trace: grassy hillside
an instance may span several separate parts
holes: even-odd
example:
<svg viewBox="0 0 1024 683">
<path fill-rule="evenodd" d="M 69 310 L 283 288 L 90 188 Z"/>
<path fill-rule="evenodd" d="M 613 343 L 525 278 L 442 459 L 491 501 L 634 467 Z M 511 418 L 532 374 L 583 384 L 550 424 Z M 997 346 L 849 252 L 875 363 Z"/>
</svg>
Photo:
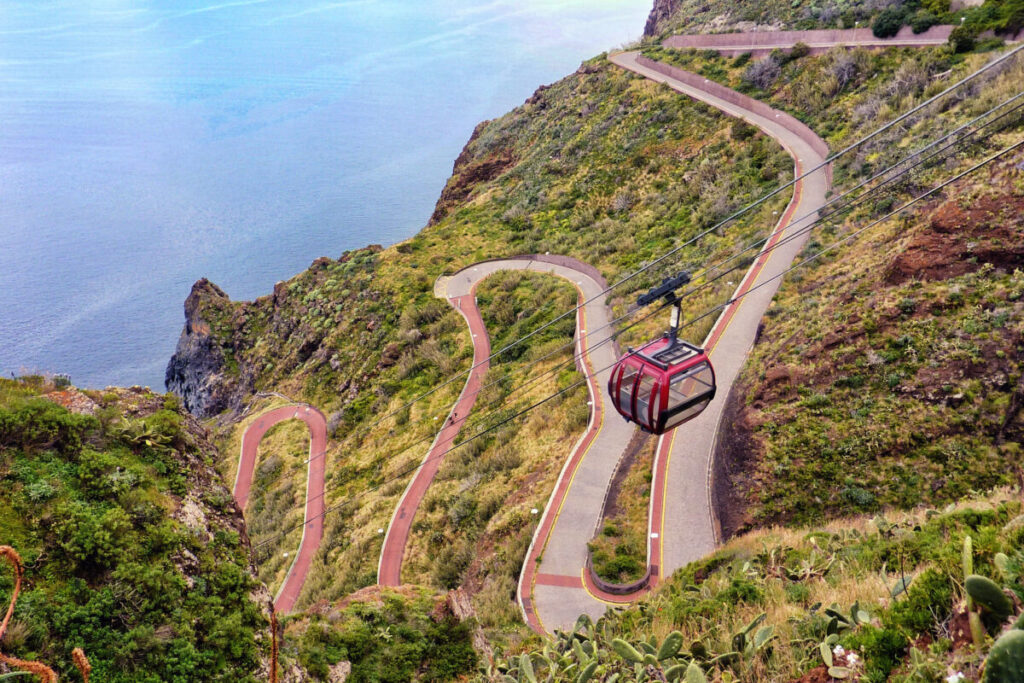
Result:
<svg viewBox="0 0 1024 683">
<path fill-rule="evenodd" d="M 1013 160 L 951 188 L 907 218 L 892 220 L 786 280 L 741 379 L 718 457 L 721 513 L 727 531 L 762 528 L 679 573 L 654 599 L 609 620 L 598 629 L 634 640 L 679 629 L 704 669 L 722 679 L 825 680 L 820 644 L 829 638 L 825 606 L 838 602 L 849 624 L 829 646 L 857 652 L 865 681 L 933 673 L 950 666 L 973 672 L 980 658 L 950 631 L 962 593 L 954 560 L 966 533 L 975 537 L 979 571 L 995 578 L 994 552 L 1013 554 L 1021 539 L 1008 520 L 1021 512 L 1017 502 L 996 500 L 989 511 L 931 513 L 921 511 L 1014 482 L 1020 435 L 1021 322 L 1019 265 L 1021 172 Z M 429 225 L 406 243 L 325 258 L 255 302 L 232 302 L 211 286 L 198 287 L 190 333 L 209 342 L 222 363 L 212 380 L 252 416 L 279 400 L 251 396 L 271 389 L 318 404 L 330 417 L 327 526 L 324 544 L 299 605 L 315 609 L 295 622 L 294 657 L 322 674 L 357 648 L 329 626 L 331 617 L 370 631 L 415 623 L 426 633 L 422 599 L 406 596 L 401 610 L 382 597 L 370 611 L 323 610 L 374 581 L 382 533 L 402 492 L 463 385 L 453 374 L 469 366 L 472 351 L 462 318 L 432 294 L 435 278 L 485 258 L 524 253 L 560 252 L 593 264 L 612 282 L 790 178 L 791 160 L 758 131 L 596 58 L 499 119 L 481 124 L 459 158 Z M 423 587 L 468 589 L 488 639 L 514 651 L 520 624 L 512 598 L 522 556 L 558 469 L 586 421 L 585 391 L 577 391 L 450 454 L 414 523 L 404 578 Z M 903 112 L 989 57 L 950 49 L 834 52 L 818 57 L 775 55 L 767 63 L 646 47 L 648 54 L 731 85 L 798 115 L 837 149 Z M 568 358 L 571 324 L 557 325 L 494 364 L 464 439 L 579 379 Z M 959 98 L 885 134 L 835 166 L 837 191 L 852 187 L 926 140 L 934 139 L 1019 88 L 1024 72 L 1016 65 Z M 265 542 L 261 571 L 273 582 L 296 538 L 286 520 L 302 505 L 301 435 L 280 435 L 261 465 L 267 491 L 250 509 L 250 522 Z M 574 289 L 546 275 L 500 274 L 477 292 L 495 348 L 570 308 Z M 933 164 L 814 233 L 808 255 L 1021 134 L 1014 126 Z M 717 261 L 764 235 L 789 197 L 783 193 L 737 225 L 710 235 L 610 298 L 616 313 L 625 313 L 632 295 L 670 271 Z M 611 520 L 615 528 L 594 546 L 603 572 L 628 578 L 643 535 L 643 505 L 627 505 Z M 219 471 L 230 477 L 245 419 L 230 411 L 221 416 Z M 899 523 L 852 518 L 818 534 L 767 528 L 883 511 Z M 686 303 L 691 317 L 728 298 L 733 286 L 726 280 Z M 746 633 L 777 637 L 750 652 L 734 635 L 763 611 L 769 614 Z M 759 21 L 785 19 L 800 3 L 759 4 Z M 634 503 L 646 483 L 642 467 L 632 467 L 622 486 Z M 636 668 L 608 655 L 601 673 L 640 678 Z M 682 4 L 675 21 L 681 26 L 724 7 L 714 2 L 690 17 Z M 625 345 L 659 329 L 658 319 L 624 335 Z M 513 676 L 528 679 L 521 659 L 501 664 Z M 893 597 L 892 584 L 913 577 L 909 590 Z M 409 635 L 413 653 L 430 641 Z M 856 600 L 869 617 L 848 616 Z M 702 339 L 710 320 L 687 335 Z M 889 510 L 918 509 L 909 517 Z"/>
<path fill-rule="evenodd" d="M 649 41 L 656 42 L 671 34 L 718 33 L 757 30 L 787 30 L 872 28 L 874 35 L 885 38 L 893 35 L 903 26 L 910 26 L 914 33 L 921 33 L 934 24 L 963 24 L 950 40 L 961 49 L 969 49 L 984 31 L 1011 37 L 1024 27 L 1024 4 L 1019 0 L 985 0 L 972 7 L 965 7 L 966 3 L 952 3 L 948 0 L 894 0 L 883 2 L 872 0 L 738 0 L 728 3 L 693 0 L 660 0 L 670 10 L 647 32 Z"/>
<path fill-rule="evenodd" d="M 523 253 L 565 253 L 596 265 L 610 280 L 715 223 L 737 207 L 791 177 L 791 161 L 774 141 L 741 129 L 712 110 L 615 68 L 599 57 L 536 95 L 510 114 L 480 126 L 460 158 L 430 225 L 409 241 L 384 250 L 373 248 L 317 261 L 309 271 L 275 287 L 275 295 L 244 304 L 204 291 L 197 301 L 197 333 L 207 330 L 227 361 L 218 380 L 245 392 L 272 389 L 317 403 L 329 414 L 333 440 L 328 452 L 328 504 L 342 506 L 328 517 L 325 545 L 301 604 L 337 599 L 374 581 L 380 538 L 411 471 L 421 458 L 462 385 L 461 379 L 437 389 L 453 372 L 468 367 L 472 352 L 461 317 L 431 293 L 435 277 L 485 258 Z M 537 518 L 528 513 L 545 502 L 561 462 L 586 421 L 585 390 L 579 389 L 541 415 L 516 422 L 454 454 L 442 472 L 441 486 L 467 495 L 458 512 L 444 495 L 431 496 L 415 529 L 409 578 L 438 587 L 466 583 L 497 625 L 516 618 L 509 587 Z M 546 376 L 515 393 L 528 375 L 515 371 L 569 341 L 572 325 L 552 328 L 553 336 L 534 338 L 492 370 L 493 388 L 480 397 L 489 418 L 469 424 L 467 434 L 576 381 L 567 347 L 532 370 Z M 494 339 L 509 339 L 569 308 L 576 295 L 562 286 L 516 276 L 483 285 L 479 296 Z M 728 234 L 708 236 L 667 267 L 691 266 L 732 252 L 736 244 L 763 234 L 788 198 L 780 195 Z M 221 472 L 233 472 L 238 425 L 223 432 Z M 705 293 L 701 305 L 724 301 L 731 288 L 724 282 Z M 664 325 L 660 319 L 632 332 L 625 344 Z M 631 283 L 632 289 L 647 288 L 665 269 Z M 265 558 L 288 551 L 289 541 L 269 545 Z M 511 482 L 526 482 L 521 492 L 495 496 Z M 435 393 L 406 410 L 403 403 L 429 390 Z M 262 398 L 251 404 L 253 414 L 271 403 Z M 615 305 L 624 313 L 629 287 Z M 432 552 L 430 544 L 444 541 L 444 553 Z M 301 472 L 284 469 L 281 476 L 299 479 Z M 508 546 L 495 542 L 510 536 L 518 540 Z"/>
<path fill-rule="evenodd" d="M 5 655 L 42 661 L 73 681 L 78 674 L 71 667 L 71 649 L 83 647 L 92 664 L 94 681 L 265 681 L 269 648 L 269 595 L 250 570 L 249 545 L 238 509 L 210 466 L 214 450 L 194 421 L 180 413 L 173 396 L 162 397 L 141 389 L 81 393 L 71 390 L 56 391 L 41 380 L 0 381 L 0 540 L 15 547 L 25 562 L 25 583 L 11 623 L 0 644 Z M 6 611 L 14 581 L 6 565 L 0 577 L 0 599 Z M 84 413 L 71 412 L 60 404 L 74 405 Z"/>
<path fill-rule="evenodd" d="M 806 523 L 819 517 L 896 506 L 940 505 L 976 491 L 1020 482 L 1021 384 L 1024 356 L 1024 312 L 1019 301 L 1024 292 L 1020 247 L 1024 233 L 1019 207 L 1024 203 L 1024 176 L 1012 161 L 954 187 L 907 219 L 893 221 L 785 285 L 734 396 L 735 410 L 723 453 L 731 462 L 728 514 L 732 528 L 790 520 Z"/>
<path fill-rule="evenodd" d="M 479 655 L 473 649 L 474 625 L 472 620 L 461 621 L 452 611 L 452 596 L 438 598 L 425 589 L 379 589 L 371 586 L 329 607 L 325 606 L 288 620 L 284 627 L 287 644 L 283 653 L 286 659 L 295 658 L 315 680 L 337 681 L 345 671 L 352 683 L 404 683 L 411 680 L 448 681 L 474 673 Z"/>
<path fill-rule="evenodd" d="M 1021 431 L 1020 400 L 1022 310 L 1017 304 L 1021 258 L 1021 169 L 1012 161 L 951 187 L 904 218 L 887 222 L 787 279 L 763 325 L 759 341 L 731 398 L 732 404 L 719 447 L 720 510 L 727 532 L 790 520 L 803 524 L 821 517 L 953 501 L 970 492 L 1017 481 L 1017 445 Z M 779 68 L 766 79 L 744 59 L 725 59 L 713 54 L 657 48 L 648 53 L 741 89 L 801 116 L 835 148 L 843 147 L 991 58 L 991 54 L 957 55 L 947 48 L 879 53 L 834 51 L 819 57 L 779 57 Z M 884 134 L 835 165 L 836 189 L 852 188 L 877 170 L 1019 91 L 1024 68 L 1019 58 L 992 78 L 977 82 L 966 95 Z M 920 169 L 815 233 L 805 255 L 879 216 L 985 155 L 1022 138 L 1020 115 L 1013 112 L 975 143 Z"/>
</svg>

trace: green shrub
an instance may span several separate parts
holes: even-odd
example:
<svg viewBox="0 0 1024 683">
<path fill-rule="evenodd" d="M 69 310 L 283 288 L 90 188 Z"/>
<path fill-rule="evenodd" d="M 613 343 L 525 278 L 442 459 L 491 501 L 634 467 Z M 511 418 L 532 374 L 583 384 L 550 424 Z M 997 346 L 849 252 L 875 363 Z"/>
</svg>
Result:
<svg viewBox="0 0 1024 683">
<path fill-rule="evenodd" d="M 939 23 L 938 17 L 926 10 L 920 10 L 913 14 L 909 22 L 912 29 L 915 34 L 923 33 L 933 26 Z"/>
<path fill-rule="evenodd" d="M 915 578 L 911 584 L 905 598 L 895 603 L 889 610 L 886 622 L 912 637 L 931 632 L 935 628 L 936 620 L 942 621 L 951 613 L 953 598 L 952 586 L 949 577 L 935 569 L 928 569 Z"/>
<path fill-rule="evenodd" d="M 235 533 L 213 527 L 215 542 L 197 543 L 191 532 L 169 514 L 177 504 L 170 494 L 186 481 L 182 469 L 202 466 L 200 458 L 160 444 L 158 460 L 153 447 L 135 438 L 144 435 L 155 444 L 168 435 L 171 442 L 184 441 L 180 415 L 166 408 L 143 420 L 123 414 L 113 393 L 104 421 L 72 414 L 49 401 L 0 400 L 0 506 L 5 542 L 13 543 L 27 560 L 27 581 L 15 612 L 27 636 L 20 645 L 5 647 L 5 653 L 45 661 L 68 679 L 70 648 L 84 646 L 92 663 L 94 679 L 117 683 L 174 680 L 207 681 L 253 681 L 260 651 L 254 633 L 267 627 L 257 604 L 249 599 L 256 583 L 248 572 L 249 557 Z M 198 565 L 188 573 L 194 584 L 190 590 L 183 570 L 175 564 L 186 550 Z M 0 574 L 0 594 L 10 589 L 9 574 Z M 220 536 L 234 536 L 234 545 L 221 542 Z M 224 496 L 227 491 L 214 489 L 208 495 Z"/>
<path fill-rule="evenodd" d="M 1012 35 L 1024 29 L 1024 0 L 1005 0 L 998 6 L 999 17 L 1001 25 L 1001 30 Z"/>
<path fill-rule="evenodd" d="M 844 640 L 847 648 L 861 651 L 865 666 L 864 675 L 860 680 L 870 683 L 884 683 L 892 671 L 901 663 L 906 650 L 910 642 L 903 634 L 892 628 L 878 628 L 866 626 Z"/>
<path fill-rule="evenodd" d="M 872 30 L 875 37 L 882 38 L 888 38 L 896 35 L 904 23 L 904 15 L 900 8 L 890 7 L 883 10 L 876 17 L 872 25 Z"/>
<path fill-rule="evenodd" d="M 726 603 L 744 602 L 750 604 L 761 604 L 764 600 L 764 592 L 762 586 L 748 579 L 741 577 L 733 577 L 730 584 L 723 592 L 719 598 Z"/>
<path fill-rule="evenodd" d="M 788 55 L 790 61 L 796 60 L 804 57 L 810 54 L 810 48 L 806 43 L 800 42 L 796 42 L 793 46 Z"/>
<path fill-rule="evenodd" d="M 381 605 L 355 603 L 332 615 L 330 623 L 319 622 L 318 617 L 311 617 L 297 639 L 299 662 L 317 679 L 326 680 L 329 667 L 345 659 L 352 664 L 350 681 L 357 682 L 404 683 L 411 680 L 432 681 L 450 681 L 470 673 L 477 662 L 471 641 L 471 622 L 460 623 L 450 616 L 436 620 L 430 617 L 434 601 L 428 596 L 419 596 L 407 601 L 400 596 L 384 593 Z"/>
<path fill-rule="evenodd" d="M 969 52 L 975 48 L 978 33 L 976 27 L 965 25 L 955 26 L 950 35 L 948 41 L 954 52 L 959 53 Z"/>
</svg>

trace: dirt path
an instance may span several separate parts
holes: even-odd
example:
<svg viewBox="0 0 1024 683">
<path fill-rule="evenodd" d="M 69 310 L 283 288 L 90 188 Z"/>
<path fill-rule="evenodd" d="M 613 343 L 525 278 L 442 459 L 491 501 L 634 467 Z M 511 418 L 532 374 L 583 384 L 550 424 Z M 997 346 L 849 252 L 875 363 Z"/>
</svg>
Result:
<svg viewBox="0 0 1024 683">
<path fill-rule="evenodd" d="M 242 440 L 239 466 L 234 487 L 234 497 L 244 513 L 250 492 L 256 464 L 259 443 L 266 432 L 277 423 L 290 419 L 298 419 L 306 423 L 310 431 L 310 443 L 304 519 L 309 520 L 305 523 L 299 548 L 281 586 L 275 598 L 275 609 L 278 613 L 287 614 L 292 610 L 303 587 L 313 559 L 320 545 L 323 534 L 325 455 L 327 439 L 327 426 L 323 414 L 311 406 L 304 404 L 294 404 L 276 408 L 258 417 L 244 432 Z"/>
</svg>

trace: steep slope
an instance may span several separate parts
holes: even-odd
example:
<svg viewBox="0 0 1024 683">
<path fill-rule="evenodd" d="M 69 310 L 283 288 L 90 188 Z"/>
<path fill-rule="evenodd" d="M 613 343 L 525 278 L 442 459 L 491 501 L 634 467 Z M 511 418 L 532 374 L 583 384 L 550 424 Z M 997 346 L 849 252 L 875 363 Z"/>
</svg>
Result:
<svg viewBox="0 0 1024 683">
<path fill-rule="evenodd" d="M 381 534 L 407 481 L 461 387 L 461 379 L 444 382 L 469 365 L 470 348 L 458 316 L 430 295 L 436 278 L 482 259 L 521 253 L 564 253 L 594 264 L 609 281 L 683 241 L 789 177 L 786 158 L 778 147 L 746 125 L 726 122 L 707 108 L 615 71 L 600 57 L 560 82 L 538 90 L 520 109 L 477 128 L 458 161 L 428 227 L 406 243 L 317 260 L 309 270 L 254 302 L 233 302 L 205 284 L 199 285 L 174 368 L 181 394 L 231 398 L 192 407 L 204 414 L 220 410 L 223 444 L 237 437 L 239 412 L 246 406 L 255 411 L 270 401 L 252 392 L 276 390 L 313 403 L 327 413 L 335 445 L 328 455 L 330 508 L 324 548 L 300 606 L 338 598 L 373 581 Z M 583 426 L 586 399 L 577 392 L 523 426 L 513 423 L 448 455 L 437 494 L 425 499 L 425 514 L 412 525 L 417 555 L 405 580 L 440 587 L 467 584 L 494 635 L 516 623 L 508 593 L 536 521 L 528 512 L 548 497 L 562 459 Z M 646 53 L 727 83 L 794 113 L 837 149 L 899 113 L 986 59 L 941 48 L 921 52 L 834 52 L 818 57 L 774 55 L 757 69 L 743 57 L 728 61 L 705 53 L 674 53 L 651 46 Z M 739 451 L 718 457 L 731 468 L 718 478 L 728 488 L 728 475 L 757 482 L 723 492 L 724 506 L 737 513 L 727 526 L 860 511 L 870 459 L 847 485 L 829 453 L 830 475 L 815 482 L 830 497 L 797 501 L 780 516 L 751 507 L 748 521 L 736 497 L 784 495 L 795 480 L 783 469 L 762 467 L 772 424 L 743 419 L 732 443 Z M 917 143 L 968 119 L 1021 79 L 1011 70 L 998 81 L 934 113 L 937 119 L 912 121 L 842 160 L 834 171 L 839 188 L 851 187 Z M 522 396 L 513 392 L 528 376 L 521 369 L 569 341 L 570 331 L 558 328 L 509 355 L 493 385 L 493 422 L 574 381 L 573 371 L 553 372 Z M 715 261 L 764 235 L 789 197 L 785 192 L 743 222 L 684 250 L 672 265 L 635 281 L 611 301 L 623 313 L 630 296 L 671 269 Z M 778 365 L 761 344 L 744 376 L 751 382 L 745 396 L 762 395 L 765 410 L 787 410 L 794 417 L 793 444 L 822 431 L 810 405 L 786 405 L 789 395 L 756 394 Z M 799 290 L 800 274 L 787 284 L 793 315 L 826 294 L 838 303 L 816 310 L 829 318 L 798 317 L 793 326 L 823 334 L 853 317 L 864 301 L 847 300 L 840 287 Z M 867 389 L 885 389 L 860 377 L 831 394 L 838 417 L 854 416 L 858 436 L 889 425 L 872 409 L 891 405 L 859 401 Z M 935 168 L 812 236 L 810 250 L 880 214 L 939 174 Z M 534 283 L 493 316 L 509 330 L 526 331 L 551 318 L 559 308 L 543 306 Z M 881 264 L 884 246 L 862 239 L 840 253 L 848 270 L 883 289 L 859 263 Z M 690 316 L 728 300 L 733 288 L 725 282 L 691 302 Z M 902 428 L 918 430 L 931 419 L 897 396 Z M 834 359 L 848 375 L 872 358 L 866 346 Z M 665 32 L 688 11 L 683 4 L 660 3 L 667 18 L 655 19 Z M 771 318 L 762 333 L 778 353 L 793 353 Z M 822 454 L 816 445 L 788 465 L 802 477 Z M 191 351 L 217 369 L 213 375 L 188 372 Z M 1006 273 L 981 270 L 981 289 L 1001 284 Z M 768 4 L 759 5 L 766 21 L 778 23 L 787 12 Z M 625 345 L 654 332 L 660 320 L 627 333 Z M 553 370 L 569 356 L 555 354 L 530 372 Z M 986 488 L 1007 479 L 966 475 L 962 479 Z M 945 171 L 962 167 L 980 151 L 947 161 Z M 918 501 L 886 493 L 884 503 L 910 506 Z M 823 361 L 815 381 L 837 381 Z M 936 242 L 932 236 L 910 251 L 926 253 Z M 695 339 L 704 337 L 711 320 L 691 330 Z M 708 3 L 703 11 L 722 13 L 723 3 Z M 228 473 L 233 450 L 217 466 Z M 737 411 L 747 400 L 738 393 L 732 397 Z M 916 267 L 912 261 L 891 268 L 908 272 Z"/>
<path fill-rule="evenodd" d="M 979 178 L 965 179 L 902 220 L 888 222 L 789 279 L 763 326 L 757 346 L 732 397 L 716 460 L 718 506 L 726 534 L 758 525 L 794 521 L 803 524 L 822 516 L 953 501 L 966 494 L 1013 482 L 1019 428 L 1019 331 L 1022 313 L 1012 297 L 1022 235 L 1018 216 L 1020 172 L 1014 160 Z M 655 48 L 647 52 L 748 92 L 804 117 L 837 149 L 940 89 L 934 81 L 966 73 L 989 58 L 982 55 L 957 56 L 947 49 L 877 53 L 836 51 L 819 57 L 777 57 L 772 78 L 754 82 L 751 64 L 710 54 Z M 850 188 L 869 175 L 864 170 L 889 164 L 1019 92 L 1024 60 L 1017 58 L 973 85 L 969 92 L 876 139 L 835 165 L 838 188 Z M 1022 138 L 1021 113 L 1010 103 L 991 117 L 997 123 L 977 136 L 960 135 L 964 143 L 915 169 L 868 203 L 828 221 L 807 249 L 816 249 L 879 216 L 997 148 Z"/>
<path fill-rule="evenodd" d="M 784 287 L 733 400 L 731 421 L 722 441 L 723 509 L 729 530 L 790 520 L 805 524 L 822 516 L 895 507 L 937 506 L 995 486 L 1023 483 L 1019 447 L 1024 428 L 1021 417 L 1024 364 L 1024 278 L 1022 272 L 1024 173 L 1013 160 L 951 188 L 909 219 L 888 223 L 869 238 L 871 246 L 858 242 Z"/>
<path fill-rule="evenodd" d="M 594 624 L 585 620 L 550 641 L 498 659 L 488 674 L 521 676 L 527 659 L 536 678 L 562 683 L 575 680 L 579 670 L 589 670 L 594 680 L 646 681 L 666 679 L 782 683 L 829 683 L 840 680 L 904 683 L 951 680 L 977 681 L 991 641 L 973 647 L 964 587 L 965 571 L 985 577 L 1010 606 L 1004 619 L 975 607 L 981 638 L 1006 632 L 1021 614 L 1020 600 L 1024 595 L 1024 516 L 1019 495 L 1002 492 L 942 509 L 869 518 L 863 516 L 804 527 L 762 529 L 731 541 L 706 558 L 681 570 L 645 602 L 609 614 Z"/>
<path fill-rule="evenodd" d="M 56 390 L 40 379 L 18 382 L 0 379 L 0 522 L 4 542 L 15 547 L 26 563 L 25 582 L 9 628 L 0 645 L 6 654 L 45 662 L 60 673 L 71 671 L 70 650 L 82 646 L 91 662 L 96 681 L 226 680 L 265 681 L 268 675 L 270 594 L 254 575 L 244 523 L 230 495 L 208 463 L 216 456 L 203 428 L 176 407 L 178 401 L 137 388 L 83 393 L 73 389 Z M 0 597 L 6 610 L 13 584 L 6 570 L 0 578 Z"/>
<path fill-rule="evenodd" d="M 1004 38 L 1012 37 L 1024 28 L 1024 4 L 1019 0 L 987 0 L 976 2 L 952 2 L 948 0 L 895 0 L 884 2 L 872 0 L 830 0 L 814 3 L 797 0 L 735 0 L 731 2 L 696 0 L 657 0 L 648 19 L 644 34 L 646 39 L 654 38 L 658 41 L 672 34 L 729 33 L 739 31 L 763 31 L 872 28 L 868 35 L 887 37 L 894 35 L 903 27 L 904 34 L 919 34 L 938 24 L 953 24 L 958 26 L 950 41 L 961 50 L 970 50 L 978 40 L 997 34 Z"/>
<path fill-rule="evenodd" d="M 789 158 L 771 139 L 759 134 L 736 136 L 736 126 L 708 108 L 620 71 L 599 57 L 564 80 L 540 90 L 515 112 L 480 126 L 463 153 L 435 213 L 435 223 L 410 240 L 385 250 L 373 248 L 315 262 L 312 268 L 254 303 L 232 302 L 201 284 L 188 309 L 192 323 L 183 338 L 204 334 L 226 361 L 207 392 L 232 394 L 241 406 L 248 392 L 272 390 L 313 403 L 328 415 L 333 444 L 328 453 L 328 507 L 344 504 L 327 518 L 323 557 L 299 606 L 321 598 L 335 599 L 373 582 L 381 534 L 407 481 L 463 383 L 442 383 L 468 364 L 471 351 L 457 313 L 431 295 L 436 276 L 482 259 L 519 253 L 564 253 L 596 265 L 608 281 L 712 224 L 792 173 Z M 428 497 L 428 515 L 412 532 L 436 540 L 445 552 L 429 552 L 407 580 L 441 586 L 468 581 L 507 607 L 487 614 L 516 615 L 503 587 L 514 580 L 527 544 L 495 545 L 497 539 L 530 539 L 536 519 L 528 511 L 544 504 L 565 454 L 586 422 L 585 393 L 577 391 L 523 427 L 515 423 L 456 452 L 451 470 L 441 474 L 480 505 Z M 504 355 L 488 381 L 489 423 L 575 381 L 571 365 L 515 393 L 527 376 L 516 369 L 558 350 L 534 369 L 542 374 L 570 361 L 571 320 Z M 711 235 L 650 276 L 634 280 L 626 290 L 646 288 L 669 269 L 701 262 L 765 233 L 789 196 L 779 196 L 724 235 Z M 496 334 L 512 339 L 571 307 L 572 297 L 530 299 L 536 292 L 525 288 L 511 300 L 493 299 Z M 696 306 L 724 301 L 732 289 L 725 282 L 705 292 Z M 229 424 L 220 470 L 227 475 L 236 456 Z M 630 332 L 628 343 L 660 327 L 660 319 Z M 429 390 L 430 396 L 407 409 L 404 403 Z M 256 413 L 268 402 L 259 398 L 250 407 Z M 485 507 L 481 493 L 494 480 Z M 286 546 L 267 550 L 280 555 Z"/>
</svg>

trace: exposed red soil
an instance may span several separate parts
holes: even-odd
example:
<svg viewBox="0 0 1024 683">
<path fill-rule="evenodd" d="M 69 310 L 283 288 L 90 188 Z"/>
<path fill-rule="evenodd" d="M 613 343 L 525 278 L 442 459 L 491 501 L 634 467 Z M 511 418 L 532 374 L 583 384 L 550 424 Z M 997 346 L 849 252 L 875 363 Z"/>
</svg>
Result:
<svg viewBox="0 0 1024 683">
<path fill-rule="evenodd" d="M 952 642 L 953 649 L 957 650 L 971 646 L 972 642 L 968 614 L 966 610 L 962 608 L 958 608 L 954 613 L 950 621 L 948 628 Z"/>
<path fill-rule="evenodd" d="M 967 207 L 962 206 L 959 200 L 947 200 L 935 209 L 925 227 L 914 234 L 902 252 L 895 257 L 886 268 L 885 281 L 889 284 L 898 284 L 913 278 L 932 280 L 949 278 L 975 271 L 986 263 L 1009 269 L 1024 266 L 1024 197 L 1005 194 L 982 197 Z"/>
<path fill-rule="evenodd" d="M 738 383 L 731 389 L 719 429 L 719 438 L 713 463 L 713 475 L 712 504 L 716 511 L 720 527 L 721 539 L 729 538 L 750 528 L 753 521 L 747 510 L 754 501 L 750 499 L 750 493 L 756 489 L 751 482 L 751 476 L 756 473 L 756 466 L 761 451 L 753 435 L 756 428 L 752 421 L 752 410 L 746 407 L 743 398 L 749 391 Z"/>
<path fill-rule="evenodd" d="M 326 602 L 319 602 L 307 612 L 319 614 L 323 616 L 328 614 L 332 608 L 342 609 L 354 603 L 361 603 L 383 605 L 383 593 L 395 593 L 407 599 L 414 599 L 417 595 L 416 589 L 408 585 L 387 588 L 374 584 L 358 590 L 348 595 L 333 605 Z"/>
<path fill-rule="evenodd" d="M 429 222 L 432 225 L 443 219 L 452 208 L 465 202 L 477 186 L 495 179 L 517 162 L 511 150 L 501 149 L 493 152 L 482 158 L 470 160 L 467 153 L 469 142 L 456 161 L 453 175 L 442 192 Z"/>
<path fill-rule="evenodd" d="M 45 394 L 44 398 L 65 408 L 73 413 L 93 415 L 99 408 L 97 403 L 80 391 L 74 388 L 70 388 Z"/>
<path fill-rule="evenodd" d="M 820 665 L 804 673 L 799 679 L 795 679 L 792 683 L 831 683 L 835 680 L 829 675 L 825 666 L 824 665 Z"/>
<path fill-rule="evenodd" d="M 798 332 L 777 347 L 805 346 L 804 357 L 813 362 L 814 371 L 766 358 L 764 379 L 733 387 L 721 425 L 714 463 L 714 502 L 724 538 L 753 528 L 758 497 L 771 475 L 758 471 L 764 447 L 755 435 L 766 410 L 775 405 L 794 401 L 799 390 L 826 393 L 838 377 L 832 369 L 855 363 L 863 350 L 864 325 L 861 317 L 853 313 L 817 342 Z M 889 261 L 877 289 L 882 290 L 914 278 L 928 280 L 946 279 L 973 272 L 987 263 L 1006 270 L 1024 267 L 1024 196 L 1008 181 L 1006 166 L 994 169 L 988 181 L 989 193 L 968 203 L 962 199 L 948 199 L 923 208 L 901 251 Z M 980 379 L 986 391 L 1013 391 L 1006 366 L 1015 360 L 1006 350 L 1020 347 L 1022 340 L 1016 335 L 1008 342 L 1005 336 L 977 341 L 978 352 L 974 360 L 951 360 L 938 366 L 926 365 L 892 391 L 909 399 L 955 407 L 965 400 L 963 393 L 946 391 L 967 379 Z M 897 328 L 908 314 L 892 305 L 880 311 L 878 335 Z M 1008 407 L 1004 429 L 993 436 L 997 444 L 1005 440 L 1024 401 L 1023 391 L 1021 401 Z M 858 302 L 853 294 L 838 294 L 832 307 L 852 311 L 868 302 Z M 941 301 L 929 307 L 920 306 L 908 315 L 924 318 L 943 314 Z M 855 349 L 835 359 L 829 355 L 851 344 Z M 961 198 L 971 192 L 966 185 L 949 194 Z M 827 355 L 832 359 L 827 364 L 819 361 Z"/>
</svg>

